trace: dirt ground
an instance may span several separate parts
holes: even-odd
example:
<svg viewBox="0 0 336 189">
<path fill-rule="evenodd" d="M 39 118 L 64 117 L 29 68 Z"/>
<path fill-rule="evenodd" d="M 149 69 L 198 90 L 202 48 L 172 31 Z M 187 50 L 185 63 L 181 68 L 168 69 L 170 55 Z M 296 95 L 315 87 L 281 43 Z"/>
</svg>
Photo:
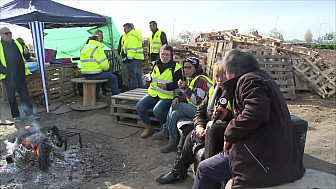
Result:
<svg viewBox="0 0 336 189">
<path fill-rule="evenodd" d="M 66 104 L 51 104 L 51 113 L 47 114 L 43 106 L 39 105 L 36 109 L 42 117 L 39 121 L 32 122 L 26 118 L 19 124 L 7 124 L 10 117 L 7 103 L 1 103 L 0 144 L 1 155 L 0 164 L 0 188 L 7 188 L 131 188 L 191 188 L 193 181 L 191 169 L 188 177 L 185 181 L 166 185 L 160 185 L 155 182 L 155 178 L 171 169 L 176 153 L 163 154 L 158 150 L 167 143 L 163 141 L 156 141 L 151 138 L 141 139 L 139 136 L 143 129 L 113 123 L 109 108 L 90 111 L 70 111 Z M 305 147 L 304 164 L 306 168 L 318 170 L 336 175 L 335 136 L 336 108 L 336 100 L 335 95 L 328 99 L 324 99 L 312 92 L 298 92 L 296 101 L 287 101 L 290 112 L 308 121 L 309 125 Z M 64 152 L 63 148 L 57 149 L 65 158 L 66 162 L 61 160 L 55 159 L 47 172 L 40 171 L 36 165 L 24 170 L 16 167 L 15 164 L 7 164 L 5 160 L 7 153 L 5 141 L 17 137 L 26 132 L 40 128 L 45 128 L 56 125 L 59 129 L 80 133 L 83 140 L 83 148 L 79 149 L 78 137 L 70 137 L 68 143 L 68 150 Z M 79 97 L 71 100 L 79 102 Z M 68 99 L 67 103 L 72 102 Z"/>
</svg>

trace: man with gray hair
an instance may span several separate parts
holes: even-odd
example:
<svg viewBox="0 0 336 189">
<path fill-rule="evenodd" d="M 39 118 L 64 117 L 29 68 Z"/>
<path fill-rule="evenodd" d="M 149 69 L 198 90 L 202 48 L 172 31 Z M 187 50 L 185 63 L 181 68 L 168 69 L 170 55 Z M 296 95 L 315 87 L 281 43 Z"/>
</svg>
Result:
<svg viewBox="0 0 336 189">
<path fill-rule="evenodd" d="M 15 42 L 12 38 L 12 33 L 6 26 L 0 29 L 1 34 L 0 51 L 0 78 L 3 82 L 6 90 L 8 100 L 11 110 L 11 114 L 15 122 L 19 122 L 22 121 L 19 110 L 15 94 L 17 90 L 20 97 L 22 106 L 26 114 L 31 120 L 40 118 L 39 116 L 33 113 L 33 109 L 29 95 L 25 79 L 25 75 L 31 74 L 26 63 L 25 56 L 29 53 L 28 49 L 23 47 L 16 39 Z"/>
<path fill-rule="evenodd" d="M 250 53 L 238 50 L 230 50 L 221 62 L 226 72 L 226 76 L 228 80 L 223 84 L 226 90 L 232 107 L 233 118 L 228 124 L 224 134 L 224 143 L 223 152 L 201 162 L 197 169 L 196 178 L 194 182 L 193 188 L 212 188 L 221 183 L 226 183 L 229 179 L 233 178 L 232 188 L 245 188 L 268 187 L 278 185 L 299 179 L 303 176 L 305 169 L 297 149 L 289 111 L 285 101 L 281 92 L 275 81 L 265 72 L 261 70 L 258 62 Z"/>
</svg>

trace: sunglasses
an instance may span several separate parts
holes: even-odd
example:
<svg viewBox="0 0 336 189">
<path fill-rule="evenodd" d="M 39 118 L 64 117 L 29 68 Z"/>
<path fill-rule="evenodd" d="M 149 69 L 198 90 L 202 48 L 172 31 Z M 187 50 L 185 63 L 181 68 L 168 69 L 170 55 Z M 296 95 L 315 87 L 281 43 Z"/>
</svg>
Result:
<svg viewBox="0 0 336 189">
<path fill-rule="evenodd" d="M 11 32 L 5 32 L 1 34 L 7 35 L 11 35 L 13 33 Z"/>
</svg>

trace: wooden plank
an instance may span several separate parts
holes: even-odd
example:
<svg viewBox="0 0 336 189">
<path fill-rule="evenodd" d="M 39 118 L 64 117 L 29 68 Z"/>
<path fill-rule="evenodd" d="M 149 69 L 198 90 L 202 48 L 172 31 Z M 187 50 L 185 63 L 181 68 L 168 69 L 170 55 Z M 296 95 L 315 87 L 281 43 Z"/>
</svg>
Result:
<svg viewBox="0 0 336 189">
<path fill-rule="evenodd" d="M 282 74 L 268 73 L 272 78 L 276 80 L 277 79 L 285 78 L 286 79 L 292 79 L 293 77 L 293 73 L 291 72 L 286 72 Z"/>
<path fill-rule="evenodd" d="M 115 95 L 110 97 L 112 97 L 112 99 L 127 100 L 134 101 L 138 101 L 143 97 L 124 97 Z"/>
<path fill-rule="evenodd" d="M 333 71 L 333 68 L 329 68 L 329 69 L 322 71 L 325 75 L 330 75 L 328 74 L 333 73 L 334 69 Z"/>
<path fill-rule="evenodd" d="M 282 66 L 286 65 L 290 65 L 290 63 L 289 62 L 275 61 L 271 61 L 259 60 L 257 61 L 261 64 L 259 65 L 282 65 Z"/>
<path fill-rule="evenodd" d="M 65 79 L 67 78 L 63 79 L 59 79 L 51 80 L 50 82 L 50 80 L 46 83 L 51 86 L 52 85 L 57 84 L 61 84 L 69 81 L 69 79 Z"/>
<path fill-rule="evenodd" d="M 285 85 L 288 86 L 286 85 L 294 86 L 294 80 L 292 79 L 288 79 L 286 80 L 276 80 L 274 81 L 278 84 L 276 85 L 282 86 L 280 85 Z"/>
<path fill-rule="evenodd" d="M 77 63 L 68 63 L 64 64 L 56 65 L 46 66 L 45 69 L 46 71 L 53 70 L 68 68 L 73 68 L 77 67 Z"/>
<path fill-rule="evenodd" d="M 123 97 L 127 98 L 128 97 L 141 98 L 146 95 L 144 94 L 117 94 L 119 95 L 114 95 L 113 98 L 115 98 L 115 96 L 118 97 L 124 98 Z"/>
<path fill-rule="evenodd" d="M 276 67 L 261 67 L 261 69 L 266 71 L 267 72 L 277 71 L 278 72 L 290 72 L 293 70 L 290 68 Z"/>
<path fill-rule="evenodd" d="M 60 82 L 60 83 L 49 84 L 48 87 L 49 90 L 52 88 L 67 87 L 69 87 L 69 86 L 74 88 L 75 87 L 75 83 L 73 83 L 69 81 L 67 82 L 63 82 L 65 83 Z"/>
<path fill-rule="evenodd" d="M 290 56 L 286 55 L 266 55 L 254 54 L 253 56 L 257 59 L 290 59 Z"/>
<path fill-rule="evenodd" d="M 74 72 L 65 72 L 59 73 L 59 72 L 57 73 L 52 73 L 54 74 L 48 73 L 47 72 L 46 77 L 50 78 L 48 79 L 55 78 L 64 77 L 68 77 L 72 76 L 75 77 L 75 76 Z"/>
</svg>

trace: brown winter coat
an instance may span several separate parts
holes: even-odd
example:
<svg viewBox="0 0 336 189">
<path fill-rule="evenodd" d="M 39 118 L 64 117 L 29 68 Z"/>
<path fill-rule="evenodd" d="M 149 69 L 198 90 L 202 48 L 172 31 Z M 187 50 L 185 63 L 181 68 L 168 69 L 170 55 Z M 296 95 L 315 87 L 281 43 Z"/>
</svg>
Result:
<svg viewBox="0 0 336 189">
<path fill-rule="evenodd" d="M 230 153 L 230 158 L 231 170 L 233 174 L 233 188 L 239 188 L 243 187 L 247 188 L 264 187 L 272 186 L 296 180 L 302 177 L 305 171 L 295 143 L 293 130 L 291 127 L 291 120 L 288 108 L 280 90 L 274 80 L 264 71 L 254 71 L 239 76 L 225 82 L 224 86 L 228 93 L 231 104 L 234 118 L 229 123 L 224 135 L 225 141 L 233 144 Z"/>
</svg>

